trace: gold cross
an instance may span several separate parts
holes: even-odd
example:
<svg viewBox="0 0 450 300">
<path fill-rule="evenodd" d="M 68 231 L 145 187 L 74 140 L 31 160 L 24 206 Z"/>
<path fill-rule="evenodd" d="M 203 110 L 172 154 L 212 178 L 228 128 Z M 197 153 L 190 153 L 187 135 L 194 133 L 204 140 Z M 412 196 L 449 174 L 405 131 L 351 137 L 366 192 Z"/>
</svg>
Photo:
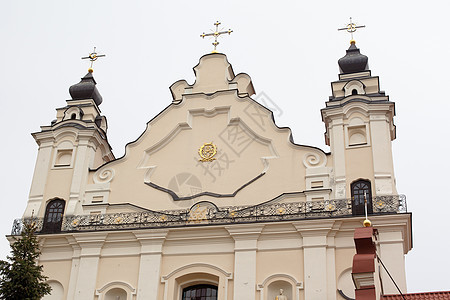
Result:
<svg viewBox="0 0 450 300">
<path fill-rule="evenodd" d="M 218 40 L 218 38 L 220 35 L 228 33 L 230 35 L 233 31 L 230 29 L 223 31 L 219 31 L 218 25 L 222 24 L 218 21 L 217 20 L 214 24 L 216 27 L 215 32 L 210 33 L 206 34 L 203 32 L 204 33 L 199 36 L 202 37 L 202 38 L 210 36 L 214 37 L 214 41 L 212 44 L 214 47 L 214 51 L 213 49 L 212 53 L 217 53 L 217 52 L 216 48 L 219 43 Z"/>
<path fill-rule="evenodd" d="M 93 71 L 93 67 L 92 69 L 93 63 L 93 62 L 97 60 L 100 57 L 104 57 L 107 55 L 99 55 L 96 51 L 96 47 L 94 47 L 94 49 L 92 53 L 91 53 L 86 57 L 82 57 L 82 59 L 89 59 L 91 63 L 90 66 L 90 68 L 88 70 L 89 73 L 92 73 Z"/>
<path fill-rule="evenodd" d="M 345 30 L 351 34 L 351 39 L 350 43 L 355 42 L 353 38 L 353 33 L 359 28 L 365 28 L 365 25 L 363 25 L 357 26 L 354 22 L 353 24 L 352 19 L 350 16 L 350 22 L 347 26 L 343 28 L 339 28 L 338 31 Z"/>
</svg>

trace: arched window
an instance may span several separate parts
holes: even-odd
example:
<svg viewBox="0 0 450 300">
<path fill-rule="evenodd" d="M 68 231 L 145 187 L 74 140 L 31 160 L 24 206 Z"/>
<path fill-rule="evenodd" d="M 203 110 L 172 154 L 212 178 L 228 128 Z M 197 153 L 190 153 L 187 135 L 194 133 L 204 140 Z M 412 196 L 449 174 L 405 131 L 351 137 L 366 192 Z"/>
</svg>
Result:
<svg viewBox="0 0 450 300">
<path fill-rule="evenodd" d="M 64 210 L 65 206 L 65 201 L 60 199 L 51 200 L 47 205 L 44 218 L 44 222 L 42 232 L 45 233 L 56 233 L 61 231 L 61 227 L 62 223 Z"/>
<path fill-rule="evenodd" d="M 182 300 L 217 300 L 217 286 L 203 284 L 201 285 L 197 285 L 188 287 L 183 289 L 182 296 Z"/>
<path fill-rule="evenodd" d="M 364 196 L 367 200 L 367 210 L 369 214 L 373 213 L 372 204 L 371 184 L 370 181 L 364 180 L 358 180 L 351 184 L 352 208 L 352 215 L 365 215 L 365 207 Z"/>
</svg>

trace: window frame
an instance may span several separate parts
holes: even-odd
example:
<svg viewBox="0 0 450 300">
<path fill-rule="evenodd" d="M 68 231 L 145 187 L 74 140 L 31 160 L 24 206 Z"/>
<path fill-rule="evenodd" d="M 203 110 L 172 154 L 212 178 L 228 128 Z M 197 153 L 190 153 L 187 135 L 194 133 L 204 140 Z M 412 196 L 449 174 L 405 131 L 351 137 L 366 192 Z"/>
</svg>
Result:
<svg viewBox="0 0 450 300">
<path fill-rule="evenodd" d="M 183 300 L 217 300 L 218 298 L 218 286 L 209 284 L 198 284 L 194 285 L 188 286 L 182 289 L 182 295 L 181 299 Z M 214 297 L 213 299 L 214 295 L 206 296 L 208 295 L 202 296 L 203 295 L 197 296 L 195 296 L 195 298 L 190 297 L 186 297 L 185 293 L 189 291 L 203 289 L 208 289 L 206 288 L 210 288 L 215 291 L 215 299 Z"/>
<path fill-rule="evenodd" d="M 57 233 L 61 232 L 61 228 L 64 215 L 65 206 L 66 202 L 63 199 L 57 198 L 51 200 L 47 203 L 43 222 L 42 233 Z M 59 205 L 58 207 L 52 207 L 52 206 Z"/>
<path fill-rule="evenodd" d="M 367 191 L 367 214 L 373 214 L 372 197 L 372 192 L 371 181 L 366 179 L 359 179 L 353 182 L 352 182 L 350 186 L 351 192 L 352 210 L 352 214 L 356 216 L 357 215 L 365 215 L 364 195 L 364 191 Z M 363 184 L 367 186 L 364 187 L 356 187 Z M 355 195 L 355 190 L 357 192 Z"/>
</svg>

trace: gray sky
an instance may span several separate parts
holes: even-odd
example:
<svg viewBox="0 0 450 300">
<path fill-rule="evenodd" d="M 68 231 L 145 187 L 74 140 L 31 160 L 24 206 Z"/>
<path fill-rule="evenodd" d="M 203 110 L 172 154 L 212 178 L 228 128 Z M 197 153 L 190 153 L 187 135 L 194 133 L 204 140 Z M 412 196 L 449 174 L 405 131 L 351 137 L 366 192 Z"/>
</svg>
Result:
<svg viewBox="0 0 450 300">
<path fill-rule="evenodd" d="M 406 256 L 408 292 L 450 290 L 448 250 L 450 246 L 447 222 L 449 195 L 442 187 L 448 184 L 450 164 L 444 157 L 449 145 L 448 120 L 445 116 L 450 109 L 447 88 L 450 82 L 449 33 L 450 23 L 446 1 L 224 1 L 220 2 L 204 1 L 26 1 L 18 0 L 0 2 L 0 86 L 2 142 L 0 149 L 0 211 L 0 235 L 9 234 L 13 219 L 21 217 L 26 205 L 38 147 L 29 133 L 39 131 L 41 125 L 49 125 L 56 115 L 55 108 L 63 106 L 69 97 L 68 88 L 86 74 L 89 63 L 79 58 L 87 55 L 96 45 L 98 52 L 108 55 L 94 64 L 94 75 L 104 102 L 100 107 L 108 119 L 108 137 L 117 158 L 123 155 L 125 144 L 136 139 L 145 128 L 145 123 L 171 102 L 169 86 L 178 79 L 194 80 L 193 68 L 202 55 L 211 51 L 211 41 L 198 37 L 203 31 L 209 32 L 216 20 L 220 20 L 223 27 L 234 29 L 232 35 L 220 39 L 219 51 L 226 54 L 236 73 L 245 72 L 251 76 L 257 93 L 265 92 L 282 111 L 275 113 L 276 124 L 292 128 L 295 142 L 329 150 L 323 139 L 324 127 L 319 113 L 331 93 L 330 82 L 336 80 L 339 72 L 337 62 L 349 45 L 350 35 L 336 30 L 346 25 L 351 15 L 356 23 L 368 26 L 355 34 L 357 45 L 368 58 L 373 75 L 380 76 L 381 87 L 396 104 L 397 139 L 393 143 L 394 159 L 398 192 L 407 195 L 408 211 L 413 213 L 413 250 Z M 0 258 L 4 259 L 10 249 L 5 238 L 0 240 Z"/>
</svg>

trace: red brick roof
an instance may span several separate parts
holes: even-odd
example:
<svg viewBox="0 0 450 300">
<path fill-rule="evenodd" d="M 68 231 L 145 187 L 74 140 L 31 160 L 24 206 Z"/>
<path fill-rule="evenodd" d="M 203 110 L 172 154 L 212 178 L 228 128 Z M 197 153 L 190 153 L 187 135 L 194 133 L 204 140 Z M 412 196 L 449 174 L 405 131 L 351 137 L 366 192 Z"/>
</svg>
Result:
<svg viewBox="0 0 450 300">
<path fill-rule="evenodd" d="M 439 292 L 432 292 L 416 293 L 404 294 L 406 300 L 450 300 L 450 291 L 441 291 Z M 384 300 L 403 300 L 403 298 L 400 294 L 396 294 L 394 295 L 383 295 L 381 299 Z"/>
</svg>

